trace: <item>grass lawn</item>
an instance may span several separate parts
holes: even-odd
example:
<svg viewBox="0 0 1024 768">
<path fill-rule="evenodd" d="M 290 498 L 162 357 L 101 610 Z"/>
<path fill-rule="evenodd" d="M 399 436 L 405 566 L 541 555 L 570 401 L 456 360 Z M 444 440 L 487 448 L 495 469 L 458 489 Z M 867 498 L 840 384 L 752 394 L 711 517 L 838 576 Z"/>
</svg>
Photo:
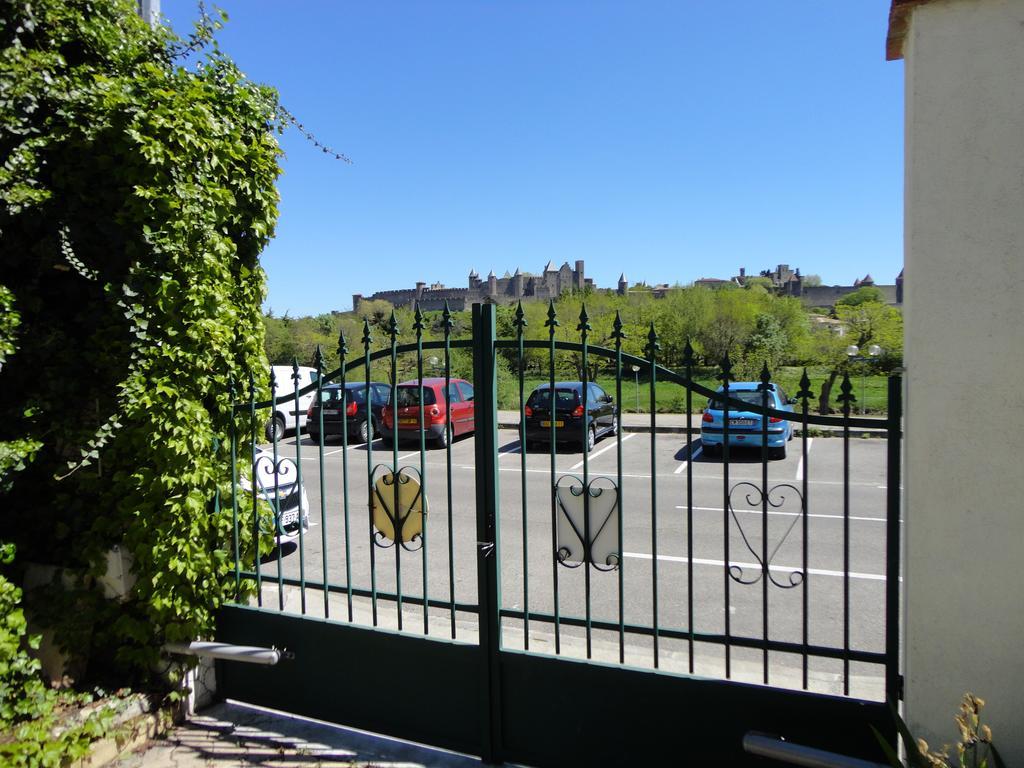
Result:
<svg viewBox="0 0 1024 768">
<path fill-rule="evenodd" d="M 851 376 L 851 383 L 856 401 L 853 410 L 859 416 L 863 391 L 867 415 L 886 414 L 888 377 L 881 375 L 863 377 Z M 649 413 L 651 409 L 649 382 L 641 370 L 638 383 L 631 372 L 623 378 L 621 409 L 625 412 Z M 659 381 L 656 385 L 654 409 L 660 413 L 685 413 L 687 393 L 683 387 L 672 382 Z M 519 409 L 518 384 L 514 375 L 499 375 L 498 404 L 499 409 Z M 797 367 L 783 367 L 777 371 L 774 379 L 791 398 L 796 395 L 804 369 Z M 811 413 L 817 413 L 817 398 L 829 371 L 824 368 L 809 368 L 808 372 L 814 397 L 811 401 Z M 696 383 L 715 390 L 720 384 L 711 368 L 695 370 Z M 549 383 L 549 378 L 530 375 L 523 380 L 526 397 L 537 385 Z M 596 382 L 614 397 L 616 391 L 614 377 L 610 375 L 599 375 Z M 838 409 L 837 397 L 840 393 L 841 379 L 837 379 L 832 388 L 830 399 L 833 408 Z M 696 395 L 691 399 L 694 411 L 701 410 L 707 402 L 703 396 Z M 556 380 L 568 379 L 568 374 L 556 375 Z"/>
</svg>

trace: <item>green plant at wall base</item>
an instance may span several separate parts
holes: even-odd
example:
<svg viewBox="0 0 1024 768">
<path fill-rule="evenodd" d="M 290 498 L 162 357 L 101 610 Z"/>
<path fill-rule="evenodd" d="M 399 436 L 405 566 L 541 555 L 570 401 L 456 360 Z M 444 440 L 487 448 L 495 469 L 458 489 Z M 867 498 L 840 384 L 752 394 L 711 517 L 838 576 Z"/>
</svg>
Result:
<svg viewBox="0 0 1024 768">
<path fill-rule="evenodd" d="M 278 145 L 275 134 L 283 125 L 274 90 L 250 82 L 215 45 L 212 22 L 204 19 L 192 41 L 207 46 L 196 65 L 182 66 L 176 57 L 190 44 L 140 20 L 133 0 L 25 0 L 0 4 L 0 217 L 3 276 L 22 317 L 19 350 L 0 367 L 0 443 L 38 446 L 33 459 L 0 492 L 6 530 L 18 545 L 19 561 L 51 563 L 76 577 L 67 604 L 91 609 L 39 614 L 53 624 L 58 641 L 89 659 L 89 677 L 148 678 L 164 642 L 189 640 L 211 633 L 216 608 L 237 593 L 231 558 L 234 530 L 230 502 L 211 515 L 214 491 L 229 488 L 230 434 L 249 435 L 248 415 L 232 412 L 230 390 L 240 399 L 254 373 L 261 394 L 267 383 L 260 308 L 266 285 L 257 257 L 273 233 L 277 212 Z M 124 603 L 98 599 L 89 579 L 104 571 L 106 552 L 115 544 L 133 556 L 136 583 Z M 251 522 L 239 517 L 243 557 L 251 563 Z"/>
<path fill-rule="evenodd" d="M 907 754 L 906 764 L 902 763 L 893 749 L 877 730 L 872 728 L 892 768 L 1005 768 L 1005 764 L 992 741 L 992 732 L 989 726 L 981 722 L 981 712 L 985 705 L 984 700 L 971 693 L 964 693 L 958 713 L 954 717 L 961 737 L 953 749 L 955 756 L 950 755 L 951 747 L 945 744 L 939 751 L 933 751 L 924 739 L 914 739 L 908 727 L 893 707 L 892 714 Z"/>
<path fill-rule="evenodd" d="M 7 766 L 62 766 L 87 754 L 90 743 L 108 733 L 113 719 L 113 712 L 108 708 L 102 707 L 86 712 L 84 717 L 79 715 L 80 708 L 92 700 L 90 695 L 49 689 L 40 678 L 40 663 L 29 655 L 26 648 L 38 648 L 39 636 L 28 636 L 26 619 L 20 606 L 21 590 L 0 575 L 0 764 Z M 0 543 L 0 564 L 10 565 L 14 557 L 14 545 Z"/>
</svg>

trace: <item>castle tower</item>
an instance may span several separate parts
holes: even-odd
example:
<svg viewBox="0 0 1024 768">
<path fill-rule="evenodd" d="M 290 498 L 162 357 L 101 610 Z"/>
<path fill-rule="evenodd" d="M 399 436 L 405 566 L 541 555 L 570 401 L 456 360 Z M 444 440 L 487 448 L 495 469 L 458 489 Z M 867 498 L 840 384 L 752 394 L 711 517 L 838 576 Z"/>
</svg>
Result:
<svg viewBox="0 0 1024 768">
<path fill-rule="evenodd" d="M 584 265 L 584 260 L 576 260 L 573 278 L 574 290 L 581 291 L 585 288 Z"/>
<path fill-rule="evenodd" d="M 477 288 L 480 283 L 479 275 L 475 269 L 471 269 L 468 278 L 468 288 L 471 290 Z"/>
<path fill-rule="evenodd" d="M 623 272 L 618 281 L 617 294 L 621 296 L 627 295 L 628 291 L 628 283 Z"/>
<path fill-rule="evenodd" d="M 497 293 L 497 279 L 492 269 L 488 274 L 487 283 L 487 291 L 488 295 L 494 297 Z"/>
<path fill-rule="evenodd" d="M 524 294 L 524 282 L 522 274 L 518 266 L 512 278 L 513 288 L 513 297 L 520 300 Z"/>
</svg>

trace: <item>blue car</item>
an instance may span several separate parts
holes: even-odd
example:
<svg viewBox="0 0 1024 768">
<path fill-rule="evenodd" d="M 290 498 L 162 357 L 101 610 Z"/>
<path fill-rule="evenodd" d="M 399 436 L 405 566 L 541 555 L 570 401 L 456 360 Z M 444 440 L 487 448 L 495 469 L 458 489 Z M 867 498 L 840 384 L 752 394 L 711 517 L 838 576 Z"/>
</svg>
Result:
<svg viewBox="0 0 1024 768">
<path fill-rule="evenodd" d="M 760 414 L 744 410 L 729 403 L 729 449 L 737 447 L 762 448 L 763 418 Z M 709 401 L 702 418 L 701 440 L 703 452 L 708 455 L 721 455 L 724 438 L 723 424 L 724 400 L 719 396 Z M 769 416 L 767 435 L 768 457 L 784 459 L 787 453 L 787 443 L 793 436 L 792 422 L 781 417 Z M 758 389 L 760 382 L 734 382 L 729 385 L 728 395 L 731 399 L 761 406 L 763 393 Z M 768 391 L 768 407 L 775 410 L 793 412 L 794 399 L 789 399 L 778 384 L 770 383 Z M 721 386 L 716 393 L 723 393 Z"/>
</svg>

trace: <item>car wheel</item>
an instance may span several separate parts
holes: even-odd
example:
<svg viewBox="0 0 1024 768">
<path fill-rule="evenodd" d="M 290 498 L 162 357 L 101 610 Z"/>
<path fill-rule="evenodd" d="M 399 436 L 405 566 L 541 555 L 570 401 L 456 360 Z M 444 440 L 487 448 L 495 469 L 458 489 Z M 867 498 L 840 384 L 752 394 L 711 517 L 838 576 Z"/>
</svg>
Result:
<svg viewBox="0 0 1024 768">
<path fill-rule="evenodd" d="M 702 445 L 702 449 L 704 454 L 710 458 L 713 458 L 717 456 L 721 455 L 721 447 L 717 445 L 709 445 Z"/>
<path fill-rule="evenodd" d="M 588 453 L 592 451 L 596 443 L 596 430 L 594 426 L 591 426 L 587 432 L 586 444 L 584 447 L 586 452 Z"/>
<path fill-rule="evenodd" d="M 450 444 L 449 426 L 446 424 L 437 439 L 437 446 L 441 448 L 445 448 Z"/>
<path fill-rule="evenodd" d="M 360 423 L 359 428 L 359 436 L 360 442 L 367 443 L 372 442 L 374 435 L 374 430 L 372 422 L 368 418 Z"/>
<path fill-rule="evenodd" d="M 320 433 L 316 431 L 310 430 L 307 427 L 307 435 L 313 442 L 318 443 L 320 438 Z"/>
<path fill-rule="evenodd" d="M 265 427 L 265 434 L 267 441 L 272 442 L 277 439 L 283 438 L 286 427 L 284 417 L 279 414 L 275 414 L 273 418 L 268 421 Z"/>
<path fill-rule="evenodd" d="M 612 423 L 609 432 L 610 435 L 615 436 L 618 432 L 619 428 L 619 424 L 618 415 L 614 415 Z"/>
</svg>

